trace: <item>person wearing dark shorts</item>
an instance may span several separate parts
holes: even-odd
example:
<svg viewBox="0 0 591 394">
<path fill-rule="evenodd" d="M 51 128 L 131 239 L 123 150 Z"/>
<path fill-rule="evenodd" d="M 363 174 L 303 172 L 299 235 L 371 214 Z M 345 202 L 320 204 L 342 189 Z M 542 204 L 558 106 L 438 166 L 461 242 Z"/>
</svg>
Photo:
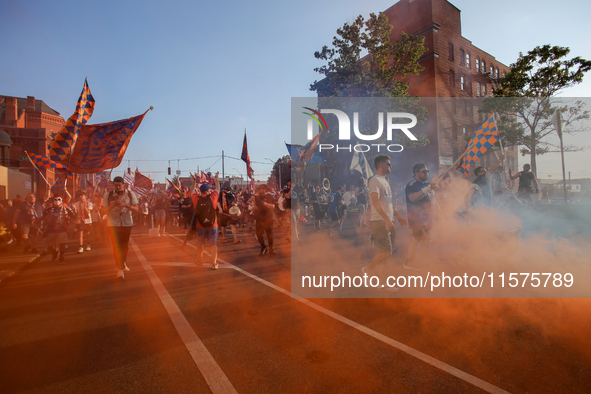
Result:
<svg viewBox="0 0 591 394">
<path fill-rule="evenodd" d="M 197 226 L 195 236 L 197 244 L 197 262 L 202 263 L 203 261 L 203 250 L 205 245 L 209 246 L 212 259 L 212 269 L 218 269 L 219 267 L 217 261 L 218 250 L 217 246 L 218 230 L 218 224 L 217 215 L 214 215 L 214 222 L 213 226 L 206 227 L 197 219 L 200 214 L 200 208 L 199 199 L 210 198 L 212 202 L 213 208 L 216 212 L 218 208 L 219 188 L 219 181 L 218 183 L 219 172 L 215 174 L 214 183 L 214 189 L 211 190 L 210 185 L 206 183 L 202 184 L 199 188 L 199 196 L 195 192 L 192 196 L 193 205 L 195 210 L 194 215 L 195 219 L 193 225 Z"/>
</svg>

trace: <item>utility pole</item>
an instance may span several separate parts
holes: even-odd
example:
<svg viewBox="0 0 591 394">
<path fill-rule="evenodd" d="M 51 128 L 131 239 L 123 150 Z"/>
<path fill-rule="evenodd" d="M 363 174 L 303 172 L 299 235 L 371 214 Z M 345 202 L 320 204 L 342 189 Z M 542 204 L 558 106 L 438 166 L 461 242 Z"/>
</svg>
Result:
<svg viewBox="0 0 591 394">
<path fill-rule="evenodd" d="M 559 136 L 561 153 L 562 165 L 563 182 L 564 198 L 565 204 L 567 204 L 567 198 L 566 179 L 565 168 L 564 157 L 563 140 L 562 125 L 562 121 L 561 117 L 560 110 L 557 109 L 554 114 L 552 121 L 555 128 Z"/>
<path fill-rule="evenodd" d="M 225 182 L 225 178 L 224 161 L 224 152 L 222 149 L 222 187 Z"/>
</svg>

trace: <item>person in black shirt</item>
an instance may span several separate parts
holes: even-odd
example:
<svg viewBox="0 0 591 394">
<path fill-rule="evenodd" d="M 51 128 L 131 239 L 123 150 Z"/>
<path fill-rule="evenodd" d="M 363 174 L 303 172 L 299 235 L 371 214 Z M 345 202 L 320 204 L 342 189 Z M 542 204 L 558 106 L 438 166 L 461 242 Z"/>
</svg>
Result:
<svg viewBox="0 0 591 394">
<path fill-rule="evenodd" d="M 511 175 L 511 171 L 509 169 L 509 174 L 511 181 L 519 177 L 518 196 L 521 198 L 526 200 L 533 205 L 533 201 L 531 195 L 534 191 L 535 186 L 535 193 L 538 193 L 539 191 L 537 180 L 534 174 L 530 171 L 531 167 L 528 163 L 523 166 L 523 171 L 518 172 L 514 175 Z"/>
</svg>

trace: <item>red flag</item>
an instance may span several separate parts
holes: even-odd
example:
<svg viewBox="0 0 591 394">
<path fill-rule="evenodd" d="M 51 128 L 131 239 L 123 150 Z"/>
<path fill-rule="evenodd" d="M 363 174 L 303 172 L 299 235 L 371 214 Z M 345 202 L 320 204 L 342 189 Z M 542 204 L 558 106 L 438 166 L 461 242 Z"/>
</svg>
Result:
<svg viewBox="0 0 591 394">
<path fill-rule="evenodd" d="M 246 164 L 247 168 L 247 174 L 250 179 L 254 179 L 254 172 L 251 166 L 250 160 L 247 147 L 247 143 L 246 130 L 245 131 L 242 153 L 241 158 Z"/>
</svg>

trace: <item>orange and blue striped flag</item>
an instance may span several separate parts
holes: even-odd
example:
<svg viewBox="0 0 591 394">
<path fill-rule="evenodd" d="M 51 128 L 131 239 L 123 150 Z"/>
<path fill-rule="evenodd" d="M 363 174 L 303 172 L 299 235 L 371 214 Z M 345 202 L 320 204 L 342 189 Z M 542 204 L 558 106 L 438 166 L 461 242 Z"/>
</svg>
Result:
<svg viewBox="0 0 591 394">
<path fill-rule="evenodd" d="M 86 124 L 94 111 L 95 101 L 89 89 L 87 81 L 85 79 L 84 87 L 77 103 L 75 113 L 70 117 L 66 123 L 54 137 L 49 144 L 49 158 L 54 161 L 69 164 L 69 159 L 78 138 L 81 127 Z"/>
<path fill-rule="evenodd" d="M 68 177 L 72 177 L 72 173 L 67 167 L 60 163 L 58 163 L 43 156 L 31 153 L 25 152 L 29 157 L 31 161 L 38 169 L 42 168 L 43 169 L 49 170 L 53 169 L 58 170 L 65 172 Z"/>
<path fill-rule="evenodd" d="M 476 131 L 468 143 L 464 152 L 463 157 L 459 165 L 456 169 L 461 172 L 467 177 L 469 176 L 470 169 L 473 164 L 490 148 L 498 141 L 499 135 L 495 120 L 492 113 L 491 113 L 487 119 Z"/>
</svg>

